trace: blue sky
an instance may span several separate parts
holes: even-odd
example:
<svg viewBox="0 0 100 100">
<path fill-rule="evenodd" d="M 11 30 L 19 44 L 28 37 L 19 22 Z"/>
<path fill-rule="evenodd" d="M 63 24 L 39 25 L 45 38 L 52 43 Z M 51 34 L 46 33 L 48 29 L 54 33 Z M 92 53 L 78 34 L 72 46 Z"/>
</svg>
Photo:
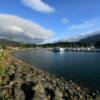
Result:
<svg viewBox="0 0 100 100">
<path fill-rule="evenodd" d="M 0 24 L 0 31 L 1 29 L 0 36 L 2 38 L 6 38 L 10 37 L 10 39 L 14 40 L 23 41 L 30 40 L 30 42 L 37 42 L 37 41 L 41 42 L 45 41 L 49 42 L 62 39 L 69 40 L 76 39 L 89 34 L 92 34 L 100 29 L 100 23 L 99 25 L 100 19 L 100 0 L 0 0 L 0 22 L 2 19 L 2 24 Z M 30 28 L 31 26 L 31 30 Z"/>
</svg>

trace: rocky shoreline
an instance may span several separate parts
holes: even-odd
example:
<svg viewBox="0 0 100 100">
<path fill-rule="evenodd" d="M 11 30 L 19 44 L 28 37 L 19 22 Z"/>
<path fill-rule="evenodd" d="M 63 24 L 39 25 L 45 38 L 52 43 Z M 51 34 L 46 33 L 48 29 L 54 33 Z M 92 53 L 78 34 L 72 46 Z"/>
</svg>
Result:
<svg viewBox="0 0 100 100">
<path fill-rule="evenodd" d="M 13 57 L 9 57 L 8 61 L 7 59 L 7 63 L 8 63 L 5 77 L 2 77 L 2 80 L 6 81 L 2 84 L 0 84 L 0 94 L 4 95 L 2 96 L 4 97 L 0 97 L 0 100 L 100 100 L 100 91 L 98 90 L 92 90 L 85 88 L 82 87 L 76 83 L 70 80 L 71 81 L 67 81 L 62 78 L 59 78 L 54 75 L 51 74 L 47 72 L 41 70 L 33 66 L 34 65 L 27 64 L 24 62 Z"/>
</svg>

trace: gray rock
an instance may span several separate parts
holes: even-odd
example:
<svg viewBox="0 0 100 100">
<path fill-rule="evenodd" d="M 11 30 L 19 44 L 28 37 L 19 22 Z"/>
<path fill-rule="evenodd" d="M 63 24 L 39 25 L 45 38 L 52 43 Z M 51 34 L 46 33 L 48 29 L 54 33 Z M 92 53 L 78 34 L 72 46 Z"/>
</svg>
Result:
<svg viewBox="0 0 100 100">
<path fill-rule="evenodd" d="M 26 77 L 26 81 L 31 81 L 32 79 L 31 74 L 28 74 Z"/>
<path fill-rule="evenodd" d="M 100 100 L 100 95 L 97 95 L 96 99 L 94 100 Z"/>
<path fill-rule="evenodd" d="M 35 90 L 34 100 L 47 100 L 46 97 L 43 85 L 39 83 L 38 85 L 37 83 L 37 85 L 33 87 L 34 92 Z"/>
<path fill-rule="evenodd" d="M 57 88 L 55 91 L 55 100 L 63 100 L 63 95 L 59 89 Z"/>
<path fill-rule="evenodd" d="M 17 100 L 25 100 L 25 95 L 23 91 L 21 89 L 15 88 L 15 94 L 14 99 Z"/>
<path fill-rule="evenodd" d="M 16 83 L 14 87 L 14 99 L 17 100 L 25 100 L 25 95 L 21 88 L 21 86 L 20 82 L 18 83 Z"/>
<path fill-rule="evenodd" d="M 37 84 L 34 88 L 33 86 L 33 90 L 36 92 L 40 93 L 44 93 L 44 88 L 42 84 Z"/>
</svg>

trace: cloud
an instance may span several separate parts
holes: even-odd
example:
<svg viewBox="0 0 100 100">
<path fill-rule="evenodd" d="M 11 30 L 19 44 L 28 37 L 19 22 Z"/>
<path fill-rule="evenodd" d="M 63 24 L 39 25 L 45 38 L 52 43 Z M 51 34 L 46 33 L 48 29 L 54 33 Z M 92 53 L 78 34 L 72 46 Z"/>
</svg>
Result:
<svg viewBox="0 0 100 100">
<path fill-rule="evenodd" d="M 46 29 L 39 25 L 30 21 L 16 16 L 5 14 L 0 14 L 0 38 L 10 39 L 13 40 L 18 41 L 22 42 L 20 41 L 27 42 L 35 42 L 35 43 L 44 41 L 48 39 L 53 35 L 53 31 L 49 29 Z"/>
<path fill-rule="evenodd" d="M 63 24 L 68 24 L 69 22 L 70 21 L 66 18 L 62 18 L 61 21 Z"/>
<path fill-rule="evenodd" d="M 51 13 L 55 11 L 55 9 L 51 7 L 47 4 L 42 1 L 44 0 L 21 0 L 23 5 L 24 5 L 33 9 L 34 10 L 44 13 Z"/>
<path fill-rule="evenodd" d="M 93 20 L 86 21 L 82 23 L 75 25 L 71 25 L 69 28 L 73 30 L 77 30 L 88 29 L 93 28 L 98 26 L 98 23 L 100 25 L 98 22 L 99 20 L 100 22 L 100 19 L 91 19 Z"/>
<path fill-rule="evenodd" d="M 81 38 L 88 36 L 93 35 L 99 32 L 97 31 L 100 31 L 100 25 L 99 21 L 100 23 L 100 18 L 96 18 L 94 19 L 90 19 L 92 20 L 85 21 L 79 24 L 76 24 L 68 26 L 66 30 L 66 36 L 68 40 L 79 40 Z"/>
</svg>

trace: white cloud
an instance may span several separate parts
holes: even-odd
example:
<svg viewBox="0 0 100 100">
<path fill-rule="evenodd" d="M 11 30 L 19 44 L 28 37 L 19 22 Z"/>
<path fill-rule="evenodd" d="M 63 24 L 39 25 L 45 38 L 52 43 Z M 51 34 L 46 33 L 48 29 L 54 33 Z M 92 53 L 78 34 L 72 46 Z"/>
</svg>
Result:
<svg viewBox="0 0 100 100">
<path fill-rule="evenodd" d="M 42 1 L 44 0 L 20 0 L 23 2 L 21 3 L 28 7 L 32 8 L 34 10 L 45 13 L 51 13 L 55 11 L 56 10 L 52 7 L 51 7 L 47 4 Z"/>
<path fill-rule="evenodd" d="M 82 23 L 74 25 L 71 25 L 69 28 L 73 30 L 80 30 L 85 29 L 83 30 L 93 28 L 98 26 L 99 23 L 98 22 L 100 19 L 91 19 L 93 20 L 86 21 Z"/>
<path fill-rule="evenodd" d="M 100 18 L 94 18 L 96 19 L 91 19 L 78 24 L 74 24 L 70 25 L 66 28 L 66 34 L 65 32 L 66 36 L 65 38 L 64 36 L 64 40 L 71 41 L 77 41 L 81 39 L 82 38 L 83 38 L 97 34 L 100 34 Z"/>
<path fill-rule="evenodd" d="M 100 32 L 100 25 L 99 21 L 100 23 L 100 18 L 95 18 L 97 19 L 92 19 L 88 21 L 85 21 L 79 24 L 69 25 L 71 26 L 67 27 L 66 32 L 66 36 L 68 40 L 77 40 L 83 37 L 89 36 L 94 34 L 98 33 L 99 30 Z"/>
<path fill-rule="evenodd" d="M 53 31 L 49 29 L 46 29 L 39 25 L 30 21 L 16 16 L 4 14 L 0 14 L 0 37 L 14 40 L 14 39 L 18 41 L 21 40 L 19 41 L 32 42 L 37 42 L 41 40 L 42 41 L 49 39 L 53 34 Z"/>
<path fill-rule="evenodd" d="M 70 21 L 66 18 L 62 18 L 61 21 L 63 24 L 68 24 L 69 22 Z"/>
</svg>

